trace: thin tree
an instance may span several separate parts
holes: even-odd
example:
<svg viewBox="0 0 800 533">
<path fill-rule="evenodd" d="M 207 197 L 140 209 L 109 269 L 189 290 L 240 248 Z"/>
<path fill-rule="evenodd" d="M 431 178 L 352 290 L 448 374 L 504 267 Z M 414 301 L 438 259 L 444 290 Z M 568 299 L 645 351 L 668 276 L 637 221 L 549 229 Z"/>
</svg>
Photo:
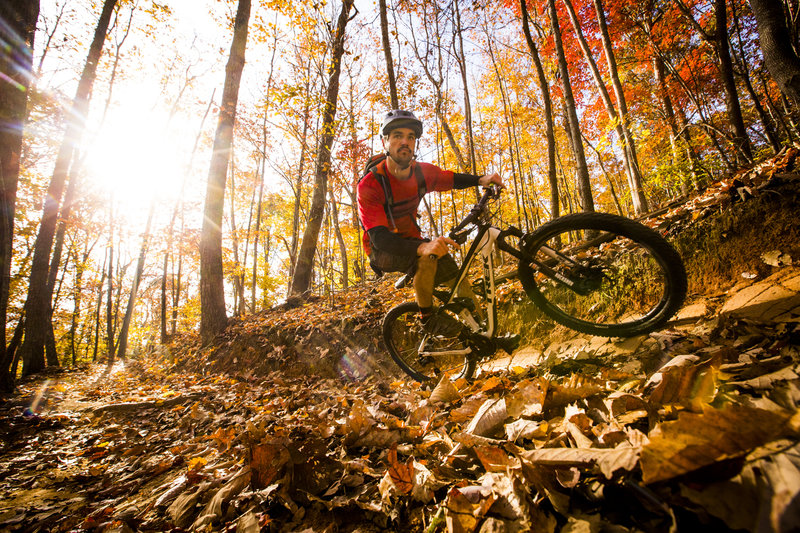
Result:
<svg viewBox="0 0 800 533">
<path fill-rule="evenodd" d="M 391 109 L 399 109 L 399 104 L 396 82 L 388 30 L 388 22 L 386 9 L 386 0 L 379 0 L 380 23 L 384 55 L 386 63 L 391 105 Z"/>
<path fill-rule="evenodd" d="M 559 22 L 556 9 L 555 0 L 548 0 L 549 13 L 558 61 L 558 66 L 562 84 L 564 104 L 569 136 L 571 141 L 576 168 L 577 185 L 583 212 L 589 212 L 594 211 L 594 204 L 590 180 L 575 103 L 570 80 L 569 72 L 563 47 Z"/>
<path fill-rule="evenodd" d="M 542 101 L 544 109 L 545 129 L 545 135 L 547 143 L 548 179 L 550 187 L 550 203 L 551 219 L 557 218 L 560 214 L 560 205 L 555 153 L 555 141 L 552 108 L 549 83 L 546 77 L 536 44 L 533 40 L 529 23 L 529 16 L 526 0 L 520 0 L 523 28 L 524 35 L 536 69 L 537 79 L 542 96 Z"/>
<path fill-rule="evenodd" d="M 44 369 L 44 348 L 48 333 L 47 321 L 50 295 L 47 284 L 50 262 L 50 256 L 58 219 L 59 205 L 63 195 L 68 172 L 77 147 L 82 138 L 97 67 L 113 10 L 118 0 L 105 0 L 73 102 L 69 113 L 65 133 L 58 152 L 53 173 L 46 195 L 40 227 L 34 246 L 34 253 L 25 308 L 26 321 L 25 326 L 25 338 L 20 349 L 24 376 Z"/>
<path fill-rule="evenodd" d="M 150 235 L 152 221 L 155 210 L 155 199 L 152 199 L 149 211 L 136 268 L 132 282 L 125 314 L 118 338 L 117 347 L 117 357 L 120 359 L 125 359 L 127 350 L 129 330 L 130 324 L 133 314 L 143 271 Z"/>
<path fill-rule="evenodd" d="M 27 114 L 28 91 L 32 84 L 32 52 L 39 9 L 39 0 L 7 0 L 0 5 L 0 38 L 10 49 L 0 52 L 0 73 L 4 79 L 0 83 L 0 122 L 3 126 L 0 130 L 0 391 L 7 392 L 13 390 L 14 384 L 10 369 L 13 355 L 8 357 L 6 347 L 6 326 L 17 190 L 19 173 L 23 123 Z"/>
<path fill-rule="evenodd" d="M 732 140 L 735 150 L 736 160 L 744 163 L 752 161 L 753 156 L 742 113 L 740 101 L 734 77 L 734 67 L 730 52 L 727 23 L 727 0 L 714 0 L 714 29 L 710 31 L 703 28 L 694 17 L 689 6 L 685 4 L 684 0 L 676 0 L 678 6 L 703 40 L 711 45 L 717 57 L 717 66 L 721 79 L 725 96 L 728 119 L 732 132 Z"/>
<path fill-rule="evenodd" d="M 325 213 L 328 174 L 330 170 L 331 148 L 335 134 L 335 118 L 337 107 L 342 58 L 344 54 L 345 32 L 346 26 L 351 18 L 349 14 L 355 0 L 342 0 L 342 6 L 333 40 L 332 53 L 327 92 L 323 112 L 322 133 L 317 150 L 316 173 L 309 216 L 298 255 L 291 286 L 290 294 L 297 295 L 302 294 L 310 288 L 314 257 L 321 226 Z"/>
<path fill-rule="evenodd" d="M 217 129 L 215 136 L 209 172 L 200 242 L 200 282 L 201 310 L 200 333 L 204 342 L 208 342 L 215 336 L 223 331 L 228 321 L 225 305 L 222 252 L 222 222 L 226 179 L 231 149 L 241 75 L 244 65 L 251 4 L 250 0 L 239 0 L 237 12 L 234 23 L 234 35 L 226 70 L 226 74 Z"/>
</svg>

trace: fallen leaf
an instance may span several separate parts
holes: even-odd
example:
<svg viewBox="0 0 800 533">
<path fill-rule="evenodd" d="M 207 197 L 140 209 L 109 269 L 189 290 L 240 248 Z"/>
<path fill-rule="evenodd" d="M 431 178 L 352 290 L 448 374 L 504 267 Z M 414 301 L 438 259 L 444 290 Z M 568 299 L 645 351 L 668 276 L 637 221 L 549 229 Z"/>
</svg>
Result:
<svg viewBox="0 0 800 533">
<path fill-rule="evenodd" d="M 641 463 L 644 483 L 649 484 L 679 476 L 720 461 L 745 455 L 753 449 L 779 437 L 791 417 L 786 413 L 730 404 L 723 409 L 707 407 L 700 413 L 683 412 L 676 421 L 660 423 L 649 435 L 650 442 L 642 448 Z"/>
</svg>

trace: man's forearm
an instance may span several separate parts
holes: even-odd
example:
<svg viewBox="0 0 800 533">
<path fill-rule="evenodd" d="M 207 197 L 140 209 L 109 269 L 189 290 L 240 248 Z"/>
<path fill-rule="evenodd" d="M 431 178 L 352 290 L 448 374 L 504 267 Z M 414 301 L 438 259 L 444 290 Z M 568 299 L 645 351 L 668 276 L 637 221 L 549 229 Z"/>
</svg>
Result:
<svg viewBox="0 0 800 533">
<path fill-rule="evenodd" d="M 415 255 L 420 242 L 416 240 L 404 238 L 392 232 L 386 226 L 378 226 L 367 231 L 372 247 L 379 251 L 395 255 L 402 255 L 404 256 Z"/>
<path fill-rule="evenodd" d="M 478 186 L 481 176 L 463 173 L 453 173 L 453 189 L 463 189 Z"/>
</svg>

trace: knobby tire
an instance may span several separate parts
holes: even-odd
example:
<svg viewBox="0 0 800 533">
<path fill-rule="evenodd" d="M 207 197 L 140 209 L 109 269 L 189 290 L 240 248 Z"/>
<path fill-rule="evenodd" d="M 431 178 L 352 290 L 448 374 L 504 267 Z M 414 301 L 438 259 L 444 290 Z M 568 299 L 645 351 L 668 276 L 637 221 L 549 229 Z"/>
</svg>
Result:
<svg viewBox="0 0 800 533">
<path fill-rule="evenodd" d="M 584 277 L 587 294 L 581 295 L 537 271 L 537 267 L 523 260 L 518 267 L 518 273 L 523 287 L 528 295 L 543 312 L 558 323 L 583 333 L 609 337 L 627 337 L 645 334 L 660 328 L 677 312 L 685 299 L 687 288 L 686 272 L 679 254 L 659 233 L 632 220 L 616 215 L 600 213 L 579 213 L 558 218 L 539 227 L 524 240 L 524 252 L 568 277 Z M 557 261 L 552 258 L 552 249 L 557 250 L 560 257 L 567 257 L 575 262 Z"/>
</svg>

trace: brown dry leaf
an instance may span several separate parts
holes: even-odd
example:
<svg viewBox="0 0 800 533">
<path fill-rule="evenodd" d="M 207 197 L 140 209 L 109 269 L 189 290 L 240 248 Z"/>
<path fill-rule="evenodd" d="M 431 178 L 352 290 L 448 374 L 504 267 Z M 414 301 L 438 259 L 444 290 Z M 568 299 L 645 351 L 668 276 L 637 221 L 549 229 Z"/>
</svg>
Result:
<svg viewBox="0 0 800 533">
<path fill-rule="evenodd" d="M 367 432 L 359 437 L 354 441 L 346 443 L 351 447 L 360 447 L 364 446 L 369 447 L 385 448 L 412 440 L 422 435 L 423 431 L 421 427 L 417 426 L 409 426 L 401 428 L 393 429 L 374 427 L 367 430 Z"/>
<path fill-rule="evenodd" d="M 507 438 L 510 442 L 515 442 L 519 439 L 542 439 L 547 436 L 549 424 L 545 421 L 534 421 L 523 419 L 518 419 L 504 426 Z"/>
<path fill-rule="evenodd" d="M 218 449 L 228 449 L 235 438 L 236 434 L 235 428 L 232 426 L 225 429 L 219 428 L 211 435 L 207 437 L 210 440 L 216 440 Z"/>
<path fill-rule="evenodd" d="M 271 438 L 254 445 L 250 447 L 250 459 L 249 463 L 252 471 L 252 483 L 255 488 L 263 488 L 268 486 L 280 476 L 284 467 L 290 459 L 290 456 L 286 440 L 279 438 Z"/>
<path fill-rule="evenodd" d="M 644 483 L 652 483 L 669 479 L 720 461 L 744 455 L 754 449 L 779 437 L 784 431 L 790 416 L 784 412 L 772 411 L 737 405 L 730 405 L 723 409 L 705 408 L 702 413 L 683 412 L 675 421 L 661 423 L 649 434 L 650 442 L 642 448 L 641 461 Z"/>
<path fill-rule="evenodd" d="M 677 404 L 689 406 L 696 410 L 700 410 L 714 399 L 718 388 L 719 376 L 720 357 L 716 356 L 701 362 L 700 356 L 692 355 L 685 355 L 674 358 L 666 364 L 646 382 L 645 389 L 650 391 L 648 399 L 652 405 Z"/>
<path fill-rule="evenodd" d="M 537 450 L 522 450 L 517 452 L 522 462 L 532 465 L 537 465 L 559 467 L 575 466 L 587 468 L 597 466 L 606 478 L 611 479 L 615 471 L 622 469 L 628 471 L 632 470 L 639 461 L 639 448 L 625 446 L 612 449 L 591 448 L 587 449 L 569 448 L 544 448 Z"/>
<path fill-rule="evenodd" d="M 549 410 L 575 403 L 577 401 L 591 397 L 603 390 L 603 385 L 585 377 L 577 377 L 574 374 L 566 384 L 561 385 L 553 383 L 549 384 L 545 408 Z"/>
<path fill-rule="evenodd" d="M 485 496 L 481 492 L 475 491 L 469 491 L 469 497 L 458 488 L 453 487 L 450 491 L 445 502 L 445 521 L 448 533 L 465 533 L 474 531 L 479 521 L 485 514 L 494 502 L 495 498 L 491 493 Z M 474 503 L 471 499 L 477 499 Z"/>
<path fill-rule="evenodd" d="M 484 468 L 488 472 L 505 472 L 509 467 L 513 468 L 519 466 L 519 459 L 509 456 L 507 452 L 501 448 L 496 446 L 474 446 L 473 449 Z"/>
<path fill-rule="evenodd" d="M 460 398 L 458 391 L 448 375 L 444 374 L 437 385 L 431 393 L 430 402 L 433 403 L 449 404 L 454 402 Z"/>
<path fill-rule="evenodd" d="M 239 494 L 250 483 L 251 475 L 250 467 L 244 467 L 213 496 L 200 515 L 195 521 L 192 527 L 196 530 L 201 528 L 206 525 L 211 524 L 219 520 L 223 514 L 222 506 Z"/>
<path fill-rule="evenodd" d="M 487 399 L 481 406 L 465 429 L 465 433 L 483 436 L 487 436 L 491 435 L 493 431 L 501 426 L 508 416 L 504 399 Z"/>
<path fill-rule="evenodd" d="M 543 406 L 547 392 L 548 384 L 547 380 L 542 378 L 535 380 L 525 380 L 519 383 L 505 398 L 508 416 L 516 418 L 541 415 L 543 411 Z"/>
<path fill-rule="evenodd" d="M 605 402 L 612 416 L 616 417 L 632 411 L 647 410 L 647 402 L 639 396 L 629 393 L 616 391 L 608 396 Z"/>
<path fill-rule="evenodd" d="M 478 393 L 464 401 L 461 406 L 450 411 L 450 421 L 457 423 L 463 423 L 471 420 L 486 400 L 486 396 L 482 393 Z"/>
<path fill-rule="evenodd" d="M 491 506 L 491 515 L 499 516 L 511 522 L 505 531 L 531 531 L 532 510 L 529 503 L 530 499 L 528 484 L 522 480 L 519 472 L 505 473 L 486 473 L 482 479 L 482 485 L 490 490 L 496 500 Z"/>
<path fill-rule="evenodd" d="M 414 486 L 413 464 L 414 460 L 410 457 L 406 463 L 399 462 L 397 456 L 397 449 L 394 445 L 388 452 L 388 458 L 389 464 L 388 473 L 392 482 L 396 488 L 399 494 L 410 494 Z"/>
<path fill-rule="evenodd" d="M 344 425 L 341 429 L 345 435 L 345 443 L 350 444 L 358 440 L 361 436 L 366 434 L 369 430 L 375 426 L 375 422 L 370 415 L 363 401 L 359 400 L 354 404 L 348 417 Z"/>
<path fill-rule="evenodd" d="M 681 484 L 681 494 L 693 502 L 700 505 L 708 512 L 724 521 L 731 529 L 739 530 L 787 533 L 795 530 L 800 521 L 800 445 L 792 441 L 777 441 L 758 449 L 749 455 L 740 474 L 731 479 L 705 485 L 699 490 Z"/>
</svg>

